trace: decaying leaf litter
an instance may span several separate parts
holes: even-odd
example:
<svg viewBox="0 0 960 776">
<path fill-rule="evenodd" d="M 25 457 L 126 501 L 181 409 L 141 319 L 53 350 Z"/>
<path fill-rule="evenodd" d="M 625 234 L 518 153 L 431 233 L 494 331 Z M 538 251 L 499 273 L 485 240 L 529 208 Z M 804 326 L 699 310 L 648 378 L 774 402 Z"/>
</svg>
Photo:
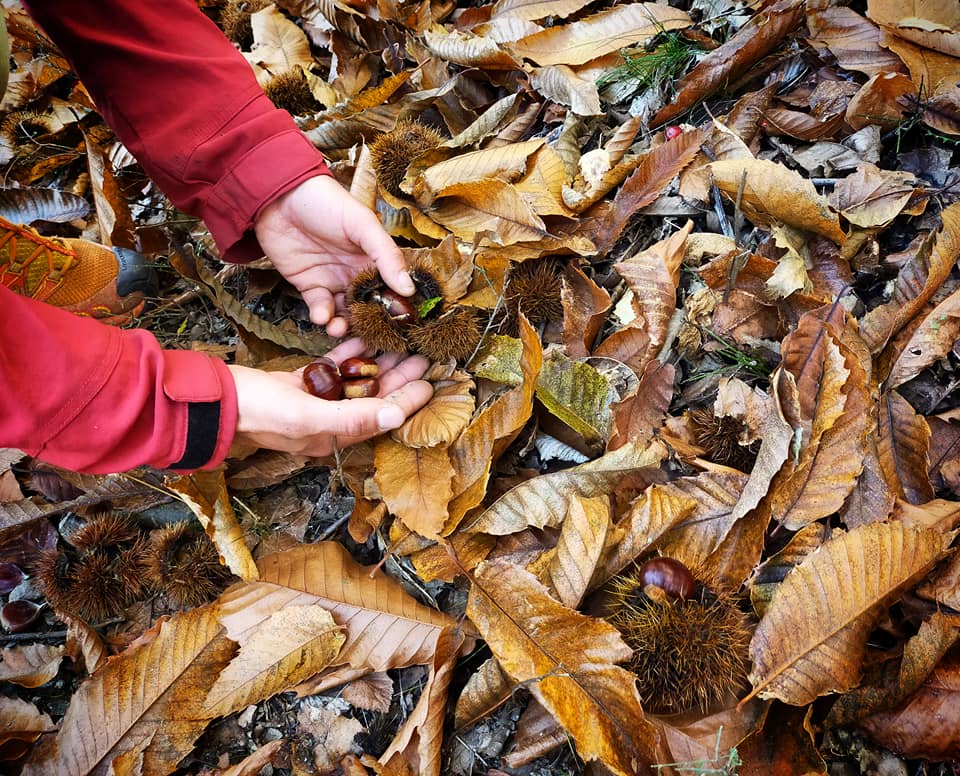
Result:
<svg viewBox="0 0 960 776">
<path fill-rule="evenodd" d="M 868 773 L 891 762 L 914 773 L 946 773 L 960 754 L 956 528 L 960 520 L 960 424 L 956 409 L 960 231 L 960 6 L 951 0 L 608 3 L 503 1 L 460 7 L 442 0 L 409 3 L 209 2 L 200 5 L 237 42 L 270 98 L 291 112 L 351 193 L 377 211 L 412 263 L 435 280 L 418 337 L 403 344 L 434 354 L 435 399 L 398 431 L 325 460 L 241 450 L 220 471 L 183 477 L 147 470 L 106 477 L 80 476 L 4 451 L 0 543 L 4 600 L 48 604 L 3 638 L 0 755 L 15 773 L 685 773 Z M 291 370 L 331 345 L 267 264 L 222 268 L 204 228 L 171 208 L 103 124 L 62 59 L 19 9 L 8 9 L 15 64 L 0 126 L 5 183 L 0 206 L 55 231 L 133 247 L 156 256 L 164 293 L 141 322 L 171 347 L 206 348 L 238 363 Z M 679 560 L 697 586 L 680 597 L 651 557 Z M 124 589 L 90 589 L 106 546 Z"/>
</svg>

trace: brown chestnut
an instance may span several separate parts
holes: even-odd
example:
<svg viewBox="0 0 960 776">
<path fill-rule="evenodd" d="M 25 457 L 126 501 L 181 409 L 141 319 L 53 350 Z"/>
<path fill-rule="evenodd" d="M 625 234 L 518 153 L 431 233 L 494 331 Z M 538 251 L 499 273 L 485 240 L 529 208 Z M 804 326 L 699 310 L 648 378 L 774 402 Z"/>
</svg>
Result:
<svg viewBox="0 0 960 776">
<path fill-rule="evenodd" d="M 372 296 L 372 300 L 380 304 L 394 323 L 402 327 L 415 322 L 417 318 L 417 312 L 412 302 L 407 298 L 389 289 L 382 289 L 375 292 Z"/>
<path fill-rule="evenodd" d="M 329 400 L 336 400 L 342 397 L 342 381 L 336 363 L 328 358 L 319 358 L 307 365 L 304 369 L 302 377 L 304 386 L 307 392 L 316 397 Z"/>
<path fill-rule="evenodd" d="M 641 566 L 638 579 L 645 592 L 652 597 L 660 597 L 657 591 L 661 591 L 668 598 L 683 600 L 690 598 L 696 590 L 696 582 L 690 570 L 681 562 L 675 559 L 667 557 L 656 557 L 647 561 Z"/>
<path fill-rule="evenodd" d="M 380 390 L 379 380 L 375 377 L 365 377 L 352 380 L 344 381 L 343 386 L 343 395 L 346 399 L 373 397 L 377 396 Z"/>
<path fill-rule="evenodd" d="M 340 365 L 339 370 L 340 374 L 343 379 L 352 379 L 364 377 L 376 377 L 379 373 L 379 366 L 375 360 L 362 357 L 354 357 L 345 359 Z"/>
<path fill-rule="evenodd" d="M 6 631 L 16 633 L 24 631 L 32 625 L 38 618 L 41 610 L 40 606 L 26 599 L 7 602 L 0 610 L 0 623 Z"/>
<path fill-rule="evenodd" d="M 21 583 L 25 576 L 20 567 L 13 563 L 3 562 L 0 565 L 0 594 L 5 594 L 9 593 Z"/>
</svg>

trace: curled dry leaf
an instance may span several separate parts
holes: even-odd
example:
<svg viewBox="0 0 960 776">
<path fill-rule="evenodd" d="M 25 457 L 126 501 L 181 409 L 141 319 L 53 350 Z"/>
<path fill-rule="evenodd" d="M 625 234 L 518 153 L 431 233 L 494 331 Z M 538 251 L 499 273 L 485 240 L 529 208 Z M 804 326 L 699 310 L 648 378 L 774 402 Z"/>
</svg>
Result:
<svg viewBox="0 0 960 776">
<path fill-rule="evenodd" d="M 212 718 L 202 711 L 202 698 L 234 654 L 237 645 L 227 637 L 218 620 L 215 605 L 191 610 L 163 622 L 150 640 L 143 639 L 109 661 L 98 673 L 84 682 L 73 695 L 57 736 L 41 742 L 23 769 L 24 776 L 46 776 L 53 773 L 106 773 L 117 756 L 129 764 L 142 759 L 142 774 L 165 774 L 173 771 Z"/>
<path fill-rule="evenodd" d="M 632 776 L 653 762 L 657 737 L 654 727 L 644 718 L 634 680 L 628 672 L 613 664 L 627 660 L 632 652 L 613 627 L 601 620 L 588 617 L 557 603 L 531 574 L 504 561 L 489 561 L 478 568 L 466 611 L 506 672 L 517 681 L 528 682 L 531 693 L 567 730 L 584 760 L 598 760 L 617 775 Z"/>
<path fill-rule="evenodd" d="M 342 546 L 334 542 L 322 542 L 298 547 L 260 559 L 260 583 L 237 584 L 221 595 L 221 618 L 228 631 L 241 641 L 248 630 L 256 627 L 286 606 L 318 605 L 330 611 L 335 622 L 345 629 L 347 639 L 337 661 L 368 672 L 428 663 L 431 659 L 441 629 L 453 622 L 448 616 L 420 604 L 405 592 L 397 582 L 376 569 L 362 567 L 353 560 Z"/>
<path fill-rule="evenodd" d="M 0 653 L 0 682 L 10 682 L 28 688 L 41 687 L 56 676 L 65 653 L 65 646 L 36 643 L 27 645 L 14 646 L 3 649 Z"/>
<path fill-rule="evenodd" d="M 346 638 L 327 610 L 317 605 L 292 606 L 277 611 L 238 638 L 240 645 L 239 653 L 220 674 L 206 696 L 203 712 L 211 717 L 225 716 L 289 689 L 317 673 L 335 661 Z"/>
<path fill-rule="evenodd" d="M 571 500 L 554 553 L 546 570 L 546 575 L 554 592 L 563 604 L 573 609 L 577 608 L 588 589 L 611 526 L 611 511 L 608 497 L 604 495 L 593 498 L 576 498 Z"/>
<path fill-rule="evenodd" d="M 244 538 L 243 530 L 233 510 L 221 467 L 214 471 L 201 471 L 177 479 L 166 485 L 179 496 L 195 515 L 218 550 L 222 562 L 226 564 L 234 574 L 245 580 L 257 579 L 257 568 Z"/>
<path fill-rule="evenodd" d="M 473 394 L 475 383 L 468 373 L 458 371 L 446 379 L 441 380 L 434 384 L 434 394 L 428 403 L 391 434 L 396 441 L 408 447 L 415 448 L 448 445 L 457 438 L 470 421 L 475 407 L 475 400 Z"/>
<path fill-rule="evenodd" d="M 417 704 L 379 760 L 385 766 L 384 773 L 416 773 L 425 776 L 441 776 L 441 751 L 448 689 L 463 641 L 463 633 L 458 629 L 446 626 L 441 633 L 430 667 L 429 675 Z"/>
<path fill-rule="evenodd" d="M 739 197 L 746 214 L 760 223 L 780 222 L 802 230 L 824 236 L 841 245 L 847 237 L 840 226 L 837 214 L 831 210 L 827 199 L 817 192 L 812 182 L 795 171 L 775 162 L 759 159 L 731 159 L 711 163 L 710 167 L 715 183 L 730 200 L 736 202 Z"/>
<path fill-rule="evenodd" d="M 903 64 L 898 57 L 880 46 L 881 32 L 878 26 L 851 8 L 837 6 L 825 8 L 808 14 L 807 23 L 814 41 L 826 46 L 844 69 L 857 71 L 872 76 L 885 72 L 900 72 L 904 70 Z"/>
<path fill-rule="evenodd" d="M 610 492 L 620 480 L 647 467 L 657 467 L 667 453 L 663 444 L 655 440 L 649 444 L 638 445 L 631 443 L 591 461 L 572 468 L 535 477 L 515 487 L 495 502 L 474 521 L 463 529 L 471 532 L 503 535 L 521 531 L 530 526 L 541 528 L 548 526 L 555 527 L 561 525 L 572 499 L 580 497 L 596 497 Z"/>
<path fill-rule="evenodd" d="M 831 539 L 807 557 L 777 588 L 749 646 L 754 665 L 750 676 L 754 694 L 801 706 L 826 693 L 847 691 L 859 681 L 867 639 L 887 603 L 929 571 L 944 551 L 945 537 L 932 530 L 908 527 L 898 522 L 865 525 Z"/>
<path fill-rule="evenodd" d="M 878 352 L 894 334 L 916 315 L 942 285 L 960 257 L 960 203 L 953 203 L 941 212 L 942 225 L 939 231 L 931 233 L 924 241 L 914 257 L 900 270 L 891 299 L 868 312 L 860 321 L 861 334 L 873 353 Z"/>
<path fill-rule="evenodd" d="M 928 471 L 930 440 L 930 428 L 925 418 L 921 415 L 895 390 L 888 390 L 881 395 L 877 440 L 877 449 L 880 466 L 885 480 L 894 494 L 912 504 L 923 504 L 932 500 L 935 495 Z"/>
<path fill-rule="evenodd" d="M 15 759 L 27 750 L 30 744 L 37 740 L 41 734 L 55 731 L 56 727 L 47 713 L 42 712 L 30 702 L 19 698 L 4 696 L 0 698 L 0 746 L 5 754 L 16 755 L 10 759 Z"/>
</svg>

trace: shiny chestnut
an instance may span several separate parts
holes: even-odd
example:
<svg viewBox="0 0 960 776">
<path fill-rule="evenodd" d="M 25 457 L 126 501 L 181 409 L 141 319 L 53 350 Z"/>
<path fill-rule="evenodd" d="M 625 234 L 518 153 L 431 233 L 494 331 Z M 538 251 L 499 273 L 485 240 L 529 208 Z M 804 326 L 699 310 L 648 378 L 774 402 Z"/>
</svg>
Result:
<svg viewBox="0 0 960 776">
<path fill-rule="evenodd" d="M 41 607 L 26 598 L 6 603 L 0 610 L 0 623 L 7 632 L 16 633 L 25 631 L 39 618 Z"/>
<path fill-rule="evenodd" d="M 359 357 L 346 358 L 340 365 L 339 370 L 341 377 L 345 380 L 349 380 L 366 377 L 376 377 L 379 373 L 379 366 L 375 360 L 369 358 Z"/>
<path fill-rule="evenodd" d="M 344 381 L 343 386 L 343 396 L 348 399 L 374 397 L 378 395 L 380 390 L 379 380 L 375 377 L 365 377 L 356 379 Z"/>
<path fill-rule="evenodd" d="M 328 400 L 336 400 L 342 397 L 342 380 L 335 362 L 328 358 L 319 358 L 307 365 L 304 369 L 302 377 L 303 383 L 307 392 L 316 397 Z"/>
<path fill-rule="evenodd" d="M 383 289 L 373 293 L 372 300 L 381 305 L 393 322 L 402 327 L 415 322 L 417 318 L 417 312 L 412 302 L 407 298 L 389 289 Z"/>
<path fill-rule="evenodd" d="M 696 582 L 690 570 L 681 562 L 675 559 L 667 557 L 656 557 L 647 561 L 641 566 L 638 579 L 645 592 L 654 593 L 651 597 L 658 597 L 657 591 L 661 591 L 668 598 L 683 600 L 690 598 L 696 591 Z"/>
</svg>

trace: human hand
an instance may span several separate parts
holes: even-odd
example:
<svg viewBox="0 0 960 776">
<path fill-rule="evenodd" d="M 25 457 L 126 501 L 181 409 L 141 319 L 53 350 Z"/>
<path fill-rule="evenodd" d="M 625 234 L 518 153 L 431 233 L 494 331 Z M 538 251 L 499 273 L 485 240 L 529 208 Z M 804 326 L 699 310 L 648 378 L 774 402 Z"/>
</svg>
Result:
<svg viewBox="0 0 960 776">
<path fill-rule="evenodd" d="M 325 326 L 330 336 L 341 337 L 347 333 L 348 323 L 342 315 L 344 290 L 358 272 L 372 263 L 376 265 L 383 280 L 394 290 L 404 296 L 412 295 L 415 289 L 408 273 L 402 253 L 381 225 L 375 213 L 363 205 L 330 176 L 322 175 L 307 180 L 266 206 L 256 221 L 255 230 L 261 246 L 276 268 L 298 289 L 309 308 L 312 322 Z"/>
<path fill-rule="evenodd" d="M 302 386 L 302 369 L 292 372 L 270 372 L 234 365 L 227 365 L 235 380 L 238 400 L 238 419 L 234 445 L 251 446 L 317 457 L 329 456 L 333 451 L 378 435 L 399 426 L 430 399 L 433 389 L 431 384 L 420 379 L 430 363 L 421 356 L 402 357 L 396 353 L 379 357 L 381 391 L 377 397 L 329 401 L 310 396 Z M 365 352 L 365 345 L 355 338 L 340 344 L 326 355 L 337 363 Z"/>
</svg>

